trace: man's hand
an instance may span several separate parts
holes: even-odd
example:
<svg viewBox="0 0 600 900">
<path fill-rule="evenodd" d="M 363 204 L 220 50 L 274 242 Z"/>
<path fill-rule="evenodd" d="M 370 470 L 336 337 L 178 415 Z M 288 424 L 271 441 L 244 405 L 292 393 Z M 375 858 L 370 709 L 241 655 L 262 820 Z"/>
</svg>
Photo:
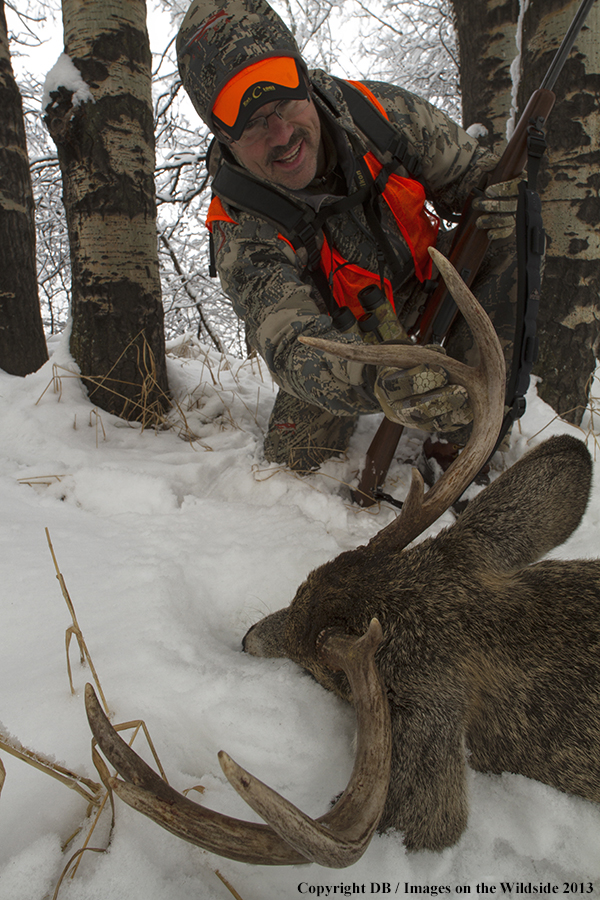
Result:
<svg viewBox="0 0 600 900">
<path fill-rule="evenodd" d="M 487 235 L 490 241 L 506 238 L 512 234 L 515 228 L 519 185 L 522 175 L 509 181 L 501 182 L 489 186 L 481 197 L 477 197 L 473 202 L 473 209 L 482 211 L 483 214 L 476 219 L 476 227 L 487 231 Z"/>
<path fill-rule="evenodd" d="M 399 369 L 391 367 L 381 367 L 378 371 L 374 387 L 375 394 L 387 418 L 406 427 L 414 428 L 429 432 L 449 433 L 472 421 L 472 414 L 466 390 L 461 386 L 448 384 L 448 376 L 442 365 L 426 365 L 422 364 L 410 369 Z M 445 353 L 441 347 L 431 345 L 428 349 L 435 349 Z"/>
</svg>

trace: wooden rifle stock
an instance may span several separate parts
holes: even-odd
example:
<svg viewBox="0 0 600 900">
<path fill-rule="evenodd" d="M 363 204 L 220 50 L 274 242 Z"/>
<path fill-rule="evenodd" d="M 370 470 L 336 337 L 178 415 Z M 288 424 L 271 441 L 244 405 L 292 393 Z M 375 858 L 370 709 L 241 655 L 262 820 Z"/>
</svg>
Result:
<svg viewBox="0 0 600 900">
<path fill-rule="evenodd" d="M 472 201 L 490 185 L 515 178 L 524 170 L 527 160 L 527 140 L 530 127 L 541 130 L 554 105 L 555 96 L 552 91 L 541 88 L 533 93 L 496 167 L 483 178 L 477 189 L 472 192 L 465 203 L 448 258 L 466 284 L 471 285 L 479 269 L 490 243 L 485 230 L 476 228 L 476 220 L 481 213 L 472 209 Z M 365 508 L 378 502 L 376 494 L 383 484 L 404 427 L 384 418 L 369 447 L 358 486 L 352 493 L 353 500 Z M 414 336 L 418 343 L 441 343 L 447 335 L 458 311 L 444 283 L 440 280 L 435 290 L 429 299 Z"/>
</svg>

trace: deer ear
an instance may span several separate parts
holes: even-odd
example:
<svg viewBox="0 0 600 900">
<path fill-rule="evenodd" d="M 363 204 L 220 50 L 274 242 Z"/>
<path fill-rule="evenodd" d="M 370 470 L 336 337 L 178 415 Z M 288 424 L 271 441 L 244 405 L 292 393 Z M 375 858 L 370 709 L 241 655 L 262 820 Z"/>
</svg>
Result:
<svg viewBox="0 0 600 900">
<path fill-rule="evenodd" d="M 566 540 L 578 526 L 585 511 L 591 487 L 592 465 L 590 454 L 583 442 L 569 435 L 561 435 L 550 438 L 523 456 L 488 487 L 472 500 L 458 520 L 453 532 L 458 539 L 467 539 L 475 548 L 479 567 L 508 572 L 529 565 Z"/>
<path fill-rule="evenodd" d="M 289 656 L 284 647 L 285 631 L 289 609 L 286 607 L 264 618 L 251 627 L 243 638 L 242 645 L 244 651 L 259 657 L 284 657 Z"/>
</svg>

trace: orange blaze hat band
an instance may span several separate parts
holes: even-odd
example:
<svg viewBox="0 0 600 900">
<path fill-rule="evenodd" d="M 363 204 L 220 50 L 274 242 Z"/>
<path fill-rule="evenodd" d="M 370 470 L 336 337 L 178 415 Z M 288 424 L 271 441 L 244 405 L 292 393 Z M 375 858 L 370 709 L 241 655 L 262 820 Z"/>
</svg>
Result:
<svg viewBox="0 0 600 900">
<path fill-rule="evenodd" d="M 212 110 L 213 122 L 233 141 L 238 140 L 251 116 L 262 106 L 273 101 L 285 99 L 303 99 L 308 95 L 308 89 L 300 67 L 295 58 L 282 56 L 263 59 L 244 68 L 231 78 L 218 95 Z"/>
</svg>

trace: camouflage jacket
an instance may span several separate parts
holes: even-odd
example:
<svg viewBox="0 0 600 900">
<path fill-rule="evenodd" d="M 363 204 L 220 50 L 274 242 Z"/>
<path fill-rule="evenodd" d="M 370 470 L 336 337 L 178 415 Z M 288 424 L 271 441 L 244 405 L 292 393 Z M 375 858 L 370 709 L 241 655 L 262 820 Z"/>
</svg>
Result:
<svg viewBox="0 0 600 900">
<path fill-rule="evenodd" d="M 361 340 L 336 332 L 318 290 L 305 278 L 306 255 L 301 250 L 297 253 L 278 234 L 278 229 L 255 215 L 223 203 L 224 209 L 233 222 L 217 221 L 212 224 L 217 269 L 223 290 L 232 301 L 237 315 L 244 321 L 248 343 L 263 357 L 277 385 L 293 395 L 338 415 L 381 411 L 372 390 L 375 374 L 374 367 L 334 358 L 298 342 L 298 335 L 322 336 L 335 340 Z M 438 109 L 401 88 L 378 82 L 364 82 L 385 109 L 390 121 L 408 140 L 410 150 L 418 155 L 428 196 L 453 211 L 460 212 L 466 198 L 484 172 L 492 169 L 497 159 Z M 371 151 L 385 163 L 367 137 L 356 128 L 337 84 L 325 73 L 319 70 L 311 72 L 313 84 L 328 96 L 339 117 L 335 122 L 317 95 L 316 102 L 323 111 L 325 144 L 330 170 L 338 163 L 337 171 L 346 171 L 355 154 Z M 335 244 L 344 258 L 377 274 L 377 241 L 364 238 L 369 230 L 361 206 L 326 220 Z M 401 321 L 406 324 L 421 301 L 421 286 L 414 273 L 411 256 L 387 206 L 381 202 L 382 223 L 390 241 L 408 264 L 407 277 L 399 292 L 394 292 L 396 306 L 402 305 Z M 337 183 L 330 194 L 332 173 L 328 183 L 323 179 L 291 194 L 318 209 L 347 193 L 349 184 Z M 400 176 L 411 177 L 401 166 L 396 171 Z M 212 158 L 211 171 L 219 163 Z"/>
</svg>

